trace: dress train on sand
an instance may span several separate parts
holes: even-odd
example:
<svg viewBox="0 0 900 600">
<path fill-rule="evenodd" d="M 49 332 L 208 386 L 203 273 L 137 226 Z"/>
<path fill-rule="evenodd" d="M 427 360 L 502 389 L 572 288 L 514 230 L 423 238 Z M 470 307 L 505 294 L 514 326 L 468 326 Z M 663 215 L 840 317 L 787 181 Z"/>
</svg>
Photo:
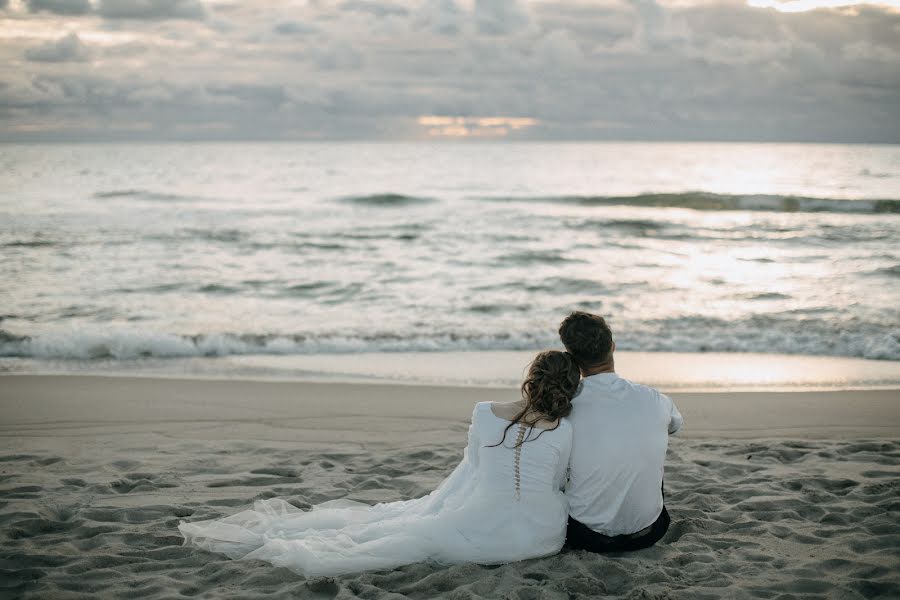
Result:
<svg viewBox="0 0 900 600">
<path fill-rule="evenodd" d="M 178 526 L 188 544 L 237 559 L 259 559 L 310 577 L 392 568 L 428 559 L 443 564 L 473 562 L 485 564 L 502 563 L 558 553 L 564 542 L 568 509 L 562 490 L 571 446 L 571 425 L 564 419 L 556 430 L 518 429 L 526 441 L 517 449 L 513 449 L 516 427 L 512 427 L 503 446 L 487 447 L 500 441 L 509 422 L 493 414 L 488 403 L 479 403 L 475 408 L 463 459 L 446 479 L 430 494 L 416 499 L 370 505 L 349 500 L 333 500 L 302 511 L 280 498 L 256 501 L 252 508 L 224 518 L 190 523 L 184 521 Z"/>
</svg>

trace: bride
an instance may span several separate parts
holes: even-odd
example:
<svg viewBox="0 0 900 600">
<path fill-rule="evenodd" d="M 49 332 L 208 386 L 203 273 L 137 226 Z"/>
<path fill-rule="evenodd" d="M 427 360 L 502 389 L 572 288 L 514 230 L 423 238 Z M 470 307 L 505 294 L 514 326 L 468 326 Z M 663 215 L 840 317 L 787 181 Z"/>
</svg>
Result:
<svg viewBox="0 0 900 600">
<path fill-rule="evenodd" d="M 536 355 L 521 387 L 523 400 L 506 404 L 482 402 L 475 406 L 463 460 L 432 493 L 417 499 L 369 505 L 348 500 L 329 501 L 303 512 L 282 499 L 259 500 L 249 509 L 219 520 L 209 520 L 178 525 L 186 543 L 233 558 L 263 560 L 307 576 L 325 576 L 396 567 L 428 559 L 440 563 L 504 563 L 558 553 L 564 542 L 568 511 L 563 489 L 572 441 L 572 427 L 565 418 L 580 384 L 579 370 L 568 353 L 549 350 Z"/>
</svg>

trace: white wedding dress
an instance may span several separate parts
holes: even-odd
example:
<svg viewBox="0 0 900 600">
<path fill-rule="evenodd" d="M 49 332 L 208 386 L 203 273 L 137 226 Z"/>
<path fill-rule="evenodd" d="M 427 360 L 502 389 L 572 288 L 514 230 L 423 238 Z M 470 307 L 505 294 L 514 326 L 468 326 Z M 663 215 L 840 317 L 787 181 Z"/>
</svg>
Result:
<svg viewBox="0 0 900 600">
<path fill-rule="evenodd" d="M 564 418 L 555 430 L 532 429 L 521 425 L 511 426 L 503 446 L 487 447 L 500 441 L 509 422 L 493 414 L 488 402 L 479 403 L 475 406 L 463 460 L 432 493 L 417 499 L 369 505 L 347 500 L 328 501 L 305 512 L 280 499 L 260 500 L 252 508 L 221 519 L 179 524 L 179 529 L 188 544 L 235 558 L 263 560 L 307 576 L 323 576 L 392 568 L 428 559 L 443 564 L 473 562 L 485 564 L 502 563 L 555 554 L 563 547 L 569 510 L 563 492 L 572 439 L 572 426 Z M 527 440 L 516 450 L 513 446 L 517 438 Z"/>
</svg>

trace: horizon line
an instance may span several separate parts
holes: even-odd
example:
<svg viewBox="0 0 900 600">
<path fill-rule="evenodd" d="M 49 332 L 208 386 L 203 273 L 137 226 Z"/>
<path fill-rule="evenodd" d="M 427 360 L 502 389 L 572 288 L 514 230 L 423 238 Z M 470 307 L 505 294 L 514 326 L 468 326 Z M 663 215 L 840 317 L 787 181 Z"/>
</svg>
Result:
<svg viewBox="0 0 900 600">
<path fill-rule="evenodd" d="M 895 141 L 877 140 L 826 140 L 792 139 L 690 138 L 685 139 L 669 138 L 520 138 L 516 139 L 472 137 L 448 138 L 444 137 L 395 139 L 381 138 L 251 138 L 245 137 L 223 138 L 104 138 L 71 139 L 67 138 L 49 139 L 32 138 L 12 139 L 0 139 L 0 145 L 81 144 L 119 144 L 236 143 L 311 144 L 340 143 L 406 144 L 455 145 L 468 144 L 472 145 L 533 144 L 594 144 L 611 143 L 732 144 L 786 144 L 809 145 L 858 145 L 891 146 L 900 145 L 900 140 Z"/>
</svg>

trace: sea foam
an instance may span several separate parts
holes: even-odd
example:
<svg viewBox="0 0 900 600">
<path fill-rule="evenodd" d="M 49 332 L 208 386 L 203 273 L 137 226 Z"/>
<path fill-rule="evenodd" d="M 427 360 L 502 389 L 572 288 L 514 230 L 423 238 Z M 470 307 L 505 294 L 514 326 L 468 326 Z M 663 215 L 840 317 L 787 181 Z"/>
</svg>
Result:
<svg viewBox="0 0 900 600">
<path fill-rule="evenodd" d="M 554 332 L 514 331 L 481 333 L 470 331 L 452 332 L 446 331 L 403 333 L 385 331 L 351 336 L 341 332 L 281 334 L 271 333 L 218 333 L 185 335 L 121 327 L 69 327 L 35 336 L 15 335 L 0 329 L 0 358 L 79 359 L 77 360 L 206 357 L 237 355 L 293 355 L 368 352 L 427 352 L 481 350 L 534 350 L 560 346 Z M 691 352 L 742 352 L 840 356 L 887 360 L 900 360 L 900 330 L 886 330 L 875 325 L 862 326 L 857 330 L 842 329 L 840 325 L 816 328 L 810 325 L 782 326 L 766 329 L 757 321 L 736 322 L 726 325 L 711 320 L 705 323 L 692 321 L 622 330 L 616 334 L 617 348 L 630 351 Z M 496 314 L 498 307 L 475 305 L 472 310 L 487 315 Z M 782 335 L 784 329 L 792 329 L 792 335 Z"/>
</svg>

